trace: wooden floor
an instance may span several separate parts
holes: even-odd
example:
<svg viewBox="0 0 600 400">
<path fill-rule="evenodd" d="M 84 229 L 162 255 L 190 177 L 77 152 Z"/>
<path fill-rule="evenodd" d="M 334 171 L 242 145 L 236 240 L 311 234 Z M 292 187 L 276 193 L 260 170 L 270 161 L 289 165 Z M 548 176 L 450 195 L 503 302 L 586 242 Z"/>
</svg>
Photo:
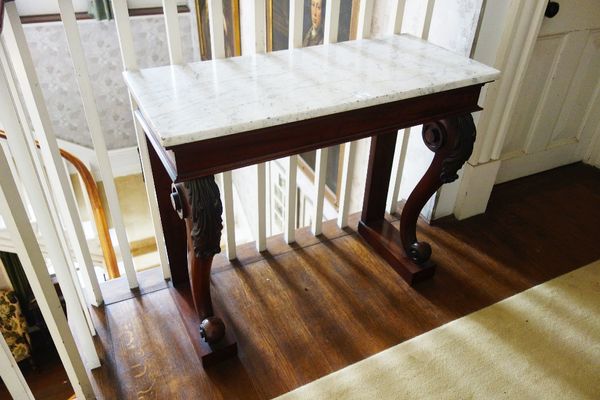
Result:
<svg viewBox="0 0 600 400">
<path fill-rule="evenodd" d="M 434 278 L 414 288 L 408 287 L 356 234 L 354 228 L 341 231 L 329 222 L 322 237 L 313 239 L 307 232 L 299 232 L 298 245 L 286 246 L 281 238 L 270 239 L 270 253 L 256 254 L 251 245 L 240 248 L 240 263 L 230 264 L 219 258 L 213 274 L 214 296 L 236 333 L 240 352 L 239 357 L 208 371 L 202 370 L 168 290 L 157 288 L 133 299 L 125 297 L 95 312 L 99 328 L 98 343 L 104 365 L 92 373 L 99 398 L 112 399 L 152 398 L 163 399 L 265 399 L 281 394 L 429 330 L 600 258 L 600 170 L 576 164 L 501 185 L 495 188 L 486 214 L 459 222 L 449 218 L 430 226 L 420 223 L 418 234 L 431 243 L 438 269 Z M 54 396 L 38 396 L 42 398 L 67 398 Z"/>
</svg>

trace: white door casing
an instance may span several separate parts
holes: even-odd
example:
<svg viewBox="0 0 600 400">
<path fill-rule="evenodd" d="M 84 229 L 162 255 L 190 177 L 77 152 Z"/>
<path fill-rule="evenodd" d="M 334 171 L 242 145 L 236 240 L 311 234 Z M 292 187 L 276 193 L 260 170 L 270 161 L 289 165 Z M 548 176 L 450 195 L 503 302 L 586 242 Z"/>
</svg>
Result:
<svg viewBox="0 0 600 400">
<path fill-rule="evenodd" d="M 473 155 L 463 169 L 463 177 L 454 210 L 455 217 L 462 219 L 485 212 L 488 200 L 494 184 L 539 172 L 562 165 L 582 160 L 600 167 L 600 98 L 598 40 L 600 20 L 600 2 L 593 0 L 561 0 L 559 14 L 551 19 L 543 17 L 548 0 L 487 0 L 473 58 L 494 66 L 502 71 L 501 79 L 485 87 L 479 104 L 484 108 L 477 121 L 478 137 Z"/>
</svg>

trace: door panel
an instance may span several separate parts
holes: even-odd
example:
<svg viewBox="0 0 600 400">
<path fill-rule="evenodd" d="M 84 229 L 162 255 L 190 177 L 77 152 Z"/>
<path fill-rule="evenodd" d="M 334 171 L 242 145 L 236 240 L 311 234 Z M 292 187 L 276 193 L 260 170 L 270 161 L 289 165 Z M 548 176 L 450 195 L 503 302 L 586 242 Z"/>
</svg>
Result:
<svg viewBox="0 0 600 400">
<path fill-rule="evenodd" d="M 553 18 L 546 18 L 543 23 L 538 36 L 544 36 L 578 30 L 588 30 L 597 29 L 600 24 L 600 5 L 598 0 L 557 0 L 560 5 L 559 13 Z"/>
<path fill-rule="evenodd" d="M 587 117 L 594 99 L 594 96 L 597 85 L 589 84 L 597 80 L 600 73 L 600 30 L 589 32 L 585 40 L 585 45 L 577 69 L 575 73 L 553 132 L 551 145 L 564 139 L 571 138 L 581 140 L 583 122 Z"/>
<path fill-rule="evenodd" d="M 504 148 L 503 155 L 510 155 L 514 153 L 520 154 L 525 151 L 528 138 L 528 134 L 533 128 L 534 119 L 538 112 L 538 101 L 531 101 L 531 99 L 542 99 L 545 87 L 544 82 L 546 82 L 551 73 L 552 67 L 565 37 L 553 36 L 539 40 L 536 44 L 534 49 L 532 58 L 539 61 L 530 64 L 523 81 L 523 85 L 521 89 L 521 95 L 517 101 L 515 111 L 509 128 L 507 137 Z"/>
<path fill-rule="evenodd" d="M 501 156 L 502 162 L 496 182 L 502 182 L 570 163 L 582 160 L 586 149 L 599 122 L 593 110 L 597 109 L 600 99 L 600 0 L 561 0 L 559 14 L 553 19 L 544 19 L 520 91 Z"/>
<path fill-rule="evenodd" d="M 559 114 L 565 104 L 564 100 L 568 92 L 580 59 L 588 32 L 583 31 L 560 35 L 560 44 L 554 56 L 553 64 L 549 75 L 545 77 L 532 77 L 532 79 L 545 79 L 538 84 L 544 85 L 544 91 L 538 101 L 538 109 L 534 117 L 533 125 L 528 134 L 525 153 L 529 154 L 545 150 L 551 142 L 554 128 L 558 120 Z M 570 135 L 575 138 L 575 131 Z"/>
</svg>

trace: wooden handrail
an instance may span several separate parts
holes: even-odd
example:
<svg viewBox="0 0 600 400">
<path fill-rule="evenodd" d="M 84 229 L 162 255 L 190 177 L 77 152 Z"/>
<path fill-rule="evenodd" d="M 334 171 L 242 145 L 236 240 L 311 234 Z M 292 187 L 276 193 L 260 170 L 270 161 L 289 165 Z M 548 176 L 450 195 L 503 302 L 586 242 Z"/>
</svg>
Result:
<svg viewBox="0 0 600 400">
<path fill-rule="evenodd" d="M 117 261 L 109 231 L 106 215 L 100 196 L 98 187 L 90 171 L 81 160 L 71 153 L 63 149 L 60 149 L 61 156 L 75 168 L 81 177 L 83 181 L 92 209 L 94 220 L 96 225 L 105 263 L 110 280 L 111 279 L 120 277 Z M 6 133 L 0 129 L 0 139 L 6 139 Z M 36 140 L 36 145 L 39 149 L 39 144 Z"/>
</svg>

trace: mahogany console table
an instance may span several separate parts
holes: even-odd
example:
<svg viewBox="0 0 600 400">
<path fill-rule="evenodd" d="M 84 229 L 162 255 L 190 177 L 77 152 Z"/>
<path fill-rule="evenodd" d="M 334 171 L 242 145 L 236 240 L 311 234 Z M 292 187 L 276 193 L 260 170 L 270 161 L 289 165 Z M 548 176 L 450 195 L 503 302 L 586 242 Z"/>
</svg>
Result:
<svg viewBox="0 0 600 400">
<path fill-rule="evenodd" d="M 221 320 L 214 315 L 210 292 L 210 273 L 213 256 L 220 251 L 222 205 L 213 174 L 366 137 L 372 137 L 365 194 L 359 233 L 410 284 L 434 275 L 434 266 L 430 261 L 432 247 L 416 238 L 416 222 L 422 207 L 441 185 L 456 180 L 457 172 L 472 152 L 476 132 L 471 113 L 480 109 L 477 104 L 482 85 L 499 77 L 499 71 L 408 35 L 395 35 L 384 39 L 354 41 L 265 54 L 146 69 L 125 73 L 126 82 L 138 105 L 137 118 L 145 132 L 174 286 L 181 288 L 182 312 L 187 320 L 192 338 L 198 337 L 198 323 L 205 342 L 193 340 L 204 363 L 235 353 L 236 349 Z M 423 141 L 436 154 L 429 168 L 409 197 L 403 209 L 399 232 L 383 218 L 398 129 L 423 124 Z"/>
</svg>

